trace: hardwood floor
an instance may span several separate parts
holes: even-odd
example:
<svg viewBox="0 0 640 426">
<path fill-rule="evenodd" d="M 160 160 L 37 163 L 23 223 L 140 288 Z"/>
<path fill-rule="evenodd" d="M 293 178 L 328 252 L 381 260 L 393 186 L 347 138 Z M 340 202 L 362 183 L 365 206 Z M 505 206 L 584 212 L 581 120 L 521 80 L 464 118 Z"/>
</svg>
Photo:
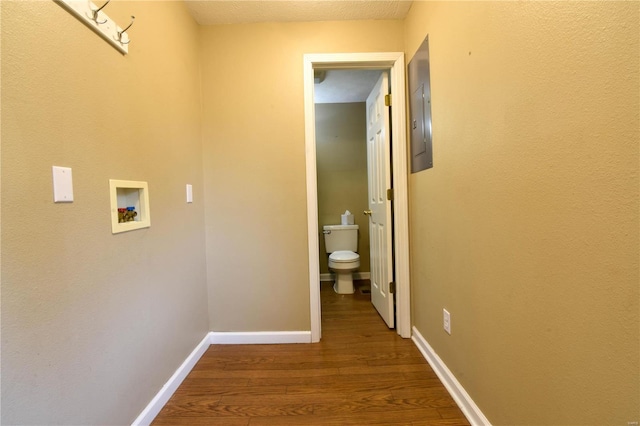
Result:
<svg viewBox="0 0 640 426">
<path fill-rule="evenodd" d="M 470 425 L 411 340 L 400 338 L 393 330 L 389 330 L 370 303 L 370 295 L 360 291 L 369 285 L 368 281 L 356 281 L 358 289 L 354 295 L 336 295 L 329 283 L 322 283 L 321 293 L 322 311 L 322 341 L 316 344 L 270 345 L 216 345 L 209 348 L 154 421 L 154 425 L 432 425 Z"/>
</svg>

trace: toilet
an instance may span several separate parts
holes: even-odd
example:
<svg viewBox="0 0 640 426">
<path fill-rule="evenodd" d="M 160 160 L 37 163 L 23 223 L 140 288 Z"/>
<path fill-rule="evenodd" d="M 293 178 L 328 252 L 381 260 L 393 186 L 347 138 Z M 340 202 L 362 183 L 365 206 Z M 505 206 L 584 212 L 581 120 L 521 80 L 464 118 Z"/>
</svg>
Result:
<svg viewBox="0 0 640 426">
<path fill-rule="evenodd" d="M 350 294 L 354 293 L 353 278 L 353 272 L 359 268 L 360 264 L 360 257 L 357 252 L 358 225 L 324 225 L 323 229 L 326 251 L 329 255 L 328 263 L 329 269 L 335 273 L 335 278 L 334 291 L 339 294 Z"/>
</svg>

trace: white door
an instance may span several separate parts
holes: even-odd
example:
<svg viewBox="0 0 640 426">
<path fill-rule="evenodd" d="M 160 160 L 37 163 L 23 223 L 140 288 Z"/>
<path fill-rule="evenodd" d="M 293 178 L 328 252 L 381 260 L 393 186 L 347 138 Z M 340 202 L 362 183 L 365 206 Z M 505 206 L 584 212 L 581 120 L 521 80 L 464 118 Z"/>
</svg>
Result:
<svg viewBox="0 0 640 426">
<path fill-rule="evenodd" d="M 367 139 L 369 211 L 365 212 L 369 217 L 371 277 L 371 296 L 373 304 L 389 327 L 394 328 L 394 302 L 393 295 L 390 291 L 390 284 L 393 280 L 392 233 L 391 203 L 387 198 L 387 189 L 391 189 L 389 108 L 385 104 L 385 98 L 389 93 L 388 73 L 383 72 L 375 87 L 368 97 L 366 102 L 367 114 Z"/>
</svg>

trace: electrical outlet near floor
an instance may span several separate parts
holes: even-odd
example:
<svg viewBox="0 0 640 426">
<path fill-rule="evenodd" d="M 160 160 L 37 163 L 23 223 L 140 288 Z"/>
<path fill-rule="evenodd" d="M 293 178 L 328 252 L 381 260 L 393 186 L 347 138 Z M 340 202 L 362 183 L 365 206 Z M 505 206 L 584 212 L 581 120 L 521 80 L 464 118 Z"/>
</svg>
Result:
<svg viewBox="0 0 640 426">
<path fill-rule="evenodd" d="M 450 335 L 451 335 L 451 320 L 450 313 L 445 309 L 443 309 L 443 327 L 446 332 Z"/>
</svg>

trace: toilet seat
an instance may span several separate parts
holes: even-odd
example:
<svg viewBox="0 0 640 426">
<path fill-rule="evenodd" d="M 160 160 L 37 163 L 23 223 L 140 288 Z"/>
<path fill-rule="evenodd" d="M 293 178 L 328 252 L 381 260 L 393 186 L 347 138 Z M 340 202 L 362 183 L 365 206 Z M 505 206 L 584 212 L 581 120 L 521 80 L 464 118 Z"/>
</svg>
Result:
<svg viewBox="0 0 640 426">
<path fill-rule="evenodd" d="M 359 254 L 355 253 L 355 252 L 343 250 L 344 251 L 336 251 L 330 254 L 329 260 L 335 263 L 352 263 L 359 260 Z"/>
</svg>

